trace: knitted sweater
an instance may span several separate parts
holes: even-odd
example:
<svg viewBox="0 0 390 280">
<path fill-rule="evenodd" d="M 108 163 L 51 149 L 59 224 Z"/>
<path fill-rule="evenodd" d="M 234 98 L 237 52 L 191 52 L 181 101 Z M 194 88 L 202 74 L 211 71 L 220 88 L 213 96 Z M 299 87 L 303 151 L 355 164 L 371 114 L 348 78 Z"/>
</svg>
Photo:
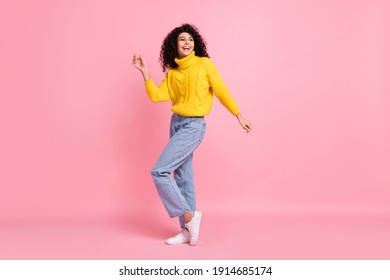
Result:
<svg viewBox="0 0 390 280">
<path fill-rule="evenodd" d="M 157 86 L 151 78 L 145 82 L 146 90 L 150 99 L 154 102 L 159 102 L 171 100 L 172 104 L 171 110 L 175 113 L 184 116 L 205 116 L 210 112 L 213 99 L 213 92 L 219 100 L 233 115 L 237 115 L 239 112 L 238 106 L 232 97 L 217 70 L 214 64 L 209 58 L 196 56 L 193 50 L 191 54 L 181 59 L 176 58 L 175 61 L 178 65 L 178 68 L 169 69 L 165 77 L 160 86 Z"/>
</svg>

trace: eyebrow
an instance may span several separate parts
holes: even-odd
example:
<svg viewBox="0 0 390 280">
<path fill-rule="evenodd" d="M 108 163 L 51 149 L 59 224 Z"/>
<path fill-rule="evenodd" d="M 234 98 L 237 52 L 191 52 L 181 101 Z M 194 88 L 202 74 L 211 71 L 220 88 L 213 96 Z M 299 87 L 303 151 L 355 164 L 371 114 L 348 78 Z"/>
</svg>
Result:
<svg viewBox="0 0 390 280">
<path fill-rule="evenodd" d="M 179 36 L 179 39 L 184 38 L 185 39 L 187 37 L 183 36 Z M 190 36 L 187 38 L 191 38 L 194 39 L 192 38 L 194 37 Z"/>
</svg>

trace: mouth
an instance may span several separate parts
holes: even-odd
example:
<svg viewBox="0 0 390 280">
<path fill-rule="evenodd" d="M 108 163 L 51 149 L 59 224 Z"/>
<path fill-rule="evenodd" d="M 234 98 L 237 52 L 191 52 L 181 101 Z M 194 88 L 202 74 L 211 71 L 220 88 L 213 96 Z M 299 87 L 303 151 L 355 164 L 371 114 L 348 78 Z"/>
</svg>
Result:
<svg viewBox="0 0 390 280">
<path fill-rule="evenodd" d="M 186 51 L 190 51 L 192 49 L 189 47 L 183 47 L 183 50 Z"/>
</svg>

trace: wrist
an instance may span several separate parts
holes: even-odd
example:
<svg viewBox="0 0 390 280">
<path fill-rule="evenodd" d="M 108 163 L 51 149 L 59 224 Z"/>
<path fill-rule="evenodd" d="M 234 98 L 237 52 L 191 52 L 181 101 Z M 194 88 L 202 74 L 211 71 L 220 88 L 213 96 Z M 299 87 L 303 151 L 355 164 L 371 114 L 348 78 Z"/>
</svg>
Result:
<svg viewBox="0 0 390 280">
<path fill-rule="evenodd" d="M 143 76 L 145 81 L 149 80 L 151 78 L 149 73 L 146 69 L 146 71 L 141 70 L 141 72 Z"/>
</svg>

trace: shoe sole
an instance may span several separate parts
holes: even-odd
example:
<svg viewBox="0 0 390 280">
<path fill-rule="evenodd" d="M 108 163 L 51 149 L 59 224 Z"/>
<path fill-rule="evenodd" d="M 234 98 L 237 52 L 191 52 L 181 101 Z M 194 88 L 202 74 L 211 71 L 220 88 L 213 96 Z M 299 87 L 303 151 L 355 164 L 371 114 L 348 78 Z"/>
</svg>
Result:
<svg viewBox="0 0 390 280">
<path fill-rule="evenodd" d="M 178 245 L 183 244 L 190 243 L 190 235 L 189 237 L 188 235 L 189 239 L 181 242 L 177 242 L 176 240 L 176 243 L 174 238 L 170 238 L 165 241 L 165 244 L 170 245 Z M 173 241 L 168 241 L 171 239 L 173 239 Z"/>
</svg>

